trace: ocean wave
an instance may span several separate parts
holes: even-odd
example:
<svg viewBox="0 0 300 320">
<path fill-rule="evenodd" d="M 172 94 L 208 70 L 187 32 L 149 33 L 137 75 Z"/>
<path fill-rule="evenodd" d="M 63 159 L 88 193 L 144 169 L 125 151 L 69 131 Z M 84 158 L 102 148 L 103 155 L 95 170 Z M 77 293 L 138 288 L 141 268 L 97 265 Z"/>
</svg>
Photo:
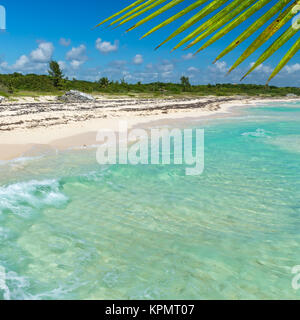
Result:
<svg viewBox="0 0 300 320">
<path fill-rule="evenodd" d="M 257 130 L 253 132 L 245 132 L 240 135 L 244 136 L 259 137 L 266 137 L 268 132 L 263 129 L 257 128 L 259 129 L 255 129 Z"/>
<path fill-rule="evenodd" d="M 29 278 L 29 277 L 21 275 L 14 271 L 5 268 L 3 262 L 1 262 L 0 267 L 0 301 L 3 300 L 52 300 L 63 299 L 72 297 L 73 293 L 79 288 L 86 285 L 88 283 L 85 281 L 81 281 L 76 277 L 70 280 L 63 284 L 54 284 L 49 286 L 48 290 L 43 286 L 37 291 L 32 289 L 39 283 L 34 280 Z M 57 287 L 53 286 L 57 285 Z"/>
<path fill-rule="evenodd" d="M 47 206 L 59 207 L 67 203 L 68 199 L 61 191 L 61 187 L 59 181 L 52 179 L 54 180 L 50 180 L 38 181 L 34 180 L 26 182 L 22 182 L 0 187 L 0 214 L 9 213 L 21 216 L 26 217 L 33 213 L 37 209 L 41 209 Z"/>
<path fill-rule="evenodd" d="M 24 299 L 24 294 L 27 288 L 29 288 L 29 280 L 24 277 L 20 276 L 15 272 L 11 271 L 7 271 L 4 267 L 0 265 L 0 300 L 10 300 L 14 299 L 15 300 L 20 299 L 18 300 Z"/>
<path fill-rule="evenodd" d="M 29 161 L 38 160 L 44 157 L 42 156 L 34 156 L 30 157 L 24 156 L 23 156 L 9 160 L 0 160 L 0 165 L 5 165 L 9 164 L 12 165 L 22 163 L 28 162 Z"/>
</svg>

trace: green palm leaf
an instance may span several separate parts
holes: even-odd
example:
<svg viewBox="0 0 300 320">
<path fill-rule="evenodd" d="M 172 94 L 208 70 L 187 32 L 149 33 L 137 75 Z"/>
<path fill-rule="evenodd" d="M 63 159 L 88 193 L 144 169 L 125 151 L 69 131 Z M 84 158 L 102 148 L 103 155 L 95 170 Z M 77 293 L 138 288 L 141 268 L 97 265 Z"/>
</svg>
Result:
<svg viewBox="0 0 300 320">
<path fill-rule="evenodd" d="M 298 30 L 291 27 L 281 35 L 277 40 L 273 42 L 269 48 L 264 52 L 254 64 L 248 72 L 244 75 L 242 79 L 243 79 L 249 74 L 266 60 L 281 47 L 295 35 L 298 31 Z"/>
<path fill-rule="evenodd" d="M 270 77 L 269 76 L 268 82 L 279 73 L 279 72 L 290 60 L 300 49 L 300 37 L 296 42 L 289 50 L 283 58 L 278 65 L 274 70 Z"/>
<path fill-rule="evenodd" d="M 143 38 L 147 36 L 161 28 L 165 26 L 178 19 L 184 15 L 190 12 L 200 6 L 206 2 L 208 2 L 208 0 L 199 0 L 189 6 L 185 9 L 181 11 L 177 14 L 171 17 L 163 22 L 157 26 L 153 28 L 142 37 Z"/>
<path fill-rule="evenodd" d="M 266 24 L 269 24 L 252 43 L 243 54 L 239 57 L 230 70 L 231 71 L 243 62 L 271 38 L 281 32 L 279 36 L 262 54 L 243 78 L 249 74 L 263 62 L 270 57 L 289 40 L 297 34 L 297 28 L 291 26 L 291 22 L 297 13 L 296 6 L 300 4 L 300 0 L 294 1 L 282 0 L 195 0 L 192 4 L 186 0 L 138 0 L 99 24 L 100 25 L 109 21 L 111 25 L 122 25 L 136 18 L 141 18 L 131 27 L 126 31 L 130 31 L 175 7 L 181 3 L 189 3 L 186 7 L 181 9 L 176 13 L 150 29 L 142 38 L 146 37 L 191 12 L 198 9 L 196 13 L 187 19 L 168 37 L 160 44 L 157 48 L 189 29 L 196 26 L 196 28 L 183 38 L 179 42 L 173 49 L 176 49 L 190 41 L 186 48 L 190 48 L 201 41 L 210 37 L 198 50 L 198 52 L 206 48 L 227 34 L 247 20 L 255 14 L 259 15 L 255 21 L 218 55 L 215 61 L 220 59 L 233 50 L 241 43 L 250 37 Z M 299 39 L 295 44 L 290 48 L 273 72 L 269 80 L 273 78 L 299 50 Z M 154 8 L 153 12 L 142 18 L 140 16 Z M 269 4 L 267 11 L 260 10 Z M 285 30 L 282 34 L 281 29 Z"/>
<path fill-rule="evenodd" d="M 128 11 L 130 9 L 135 7 L 144 2 L 144 0 L 137 0 L 137 1 L 125 8 L 119 12 L 106 19 L 100 23 L 95 27 L 97 27 L 109 21 L 118 16 L 124 12 Z"/>
<path fill-rule="evenodd" d="M 290 1 L 291 0 L 284 0 L 286 1 L 281 1 L 279 2 L 269 10 L 261 17 L 249 27 L 239 36 L 225 49 L 223 51 L 215 60 L 214 62 L 218 61 L 219 60 L 234 49 L 239 45 L 246 40 L 255 32 L 260 28 L 274 16 L 284 8 Z"/>
<path fill-rule="evenodd" d="M 113 25 L 123 20 L 123 22 L 121 23 L 119 23 L 119 25 L 123 24 L 132 19 L 136 16 L 133 14 L 137 12 L 140 10 L 144 9 L 143 12 L 145 12 L 149 10 L 153 7 L 155 7 L 155 2 L 158 0 L 149 0 L 136 7 L 114 21 L 110 23 L 112 24 L 109 25 Z M 128 17 L 131 16 L 130 19 L 126 19 L 126 20 L 124 19 Z M 141 10 L 140 12 L 136 15 L 140 15 L 141 14 Z M 162 0 L 165 1 L 167 0 Z M 150 6 L 151 5 L 153 6 Z"/>
<path fill-rule="evenodd" d="M 228 0 L 215 0 L 201 10 L 195 15 L 186 22 L 179 28 L 174 32 L 164 41 L 157 47 L 155 48 L 158 48 L 176 36 L 189 28 L 199 21 L 204 18 L 215 10 L 221 7 Z"/>
<path fill-rule="evenodd" d="M 231 13 L 227 14 L 223 19 L 221 19 L 214 24 L 201 35 L 194 40 L 188 47 L 190 47 L 204 39 L 210 35 L 221 27 L 224 26 L 216 35 L 211 38 L 209 42 L 202 46 L 197 52 L 199 52 L 225 35 L 239 25 L 244 21 L 251 16 L 269 2 L 272 0 L 261 0 L 247 10 L 241 15 L 237 18 L 233 20 L 231 19 L 241 13 L 255 1 L 247 0 L 249 1 L 243 1 L 243 3 L 239 5 L 235 5 Z M 229 24 L 225 24 L 231 20 L 232 20 Z M 238 3 L 242 3 L 239 0 Z"/>
<path fill-rule="evenodd" d="M 262 45 L 269 39 L 294 16 L 292 12 L 292 8 L 290 7 L 282 13 L 277 19 L 273 21 L 270 26 L 265 29 L 258 37 L 245 51 L 242 55 L 235 63 L 231 68 L 229 72 L 230 72 L 234 69 L 245 60 Z"/>
<path fill-rule="evenodd" d="M 175 6 L 180 3 L 184 1 L 185 0 L 174 0 L 172 1 L 163 7 L 159 9 L 155 12 L 153 13 L 149 16 L 140 21 L 133 26 L 127 30 L 127 32 L 132 30 L 145 23 L 159 15 Z"/>
<path fill-rule="evenodd" d="M 141 10 L 136 13 L 132 12 L 129 17 L 121 22 L 120 23 L 119 25 L 125 24 L 127 22 L 144 13 L 161 4 L 167 1 L 168 0 L 160 0 L 152 1 L 154 0 L 150 0 L 146 2 L 151 5 L 147 6 L 142 10 Z M 120 20 L 126 17 L 127 15 L 127 14 L 122 17 L 117 20 Z M 184 0 L 179 0 L 182 1 Z M 115 22 L 111 23 L 112 24 Z M 177 0 L 173 0 L 175 1 Z M 134 11 L 133 9 L 132 11 Z"/>
<path fill-rule="evenodd" d="M 229 21 L 235 16 L 250 5 L 256 1 L 257 0 L 250 0 L 244 1 L 242 5 L 237 7 L 236 7 L 240 2 L 240 0 L 235 0 L 218 13 L 215 15 L 210 19 L 204 23 L 202 24 L 195 30 L 181 41 L 178 45 L 174 47 L 175 50 L 198 35 L 204 31 L 208 32 L 208 31 L 213 29 L 216 30 L 220 27 L 216 27 L 220 21 L 222 25 L 223 25 Z M 193 41 L 190 45 L 186 47 L 189 48 L 198 42 L 198 37 L 197 39 Z M 239 7 L 244 7 L 237 13 L 236 14 L 234 8 L 241 8 Z"/>
</svg>

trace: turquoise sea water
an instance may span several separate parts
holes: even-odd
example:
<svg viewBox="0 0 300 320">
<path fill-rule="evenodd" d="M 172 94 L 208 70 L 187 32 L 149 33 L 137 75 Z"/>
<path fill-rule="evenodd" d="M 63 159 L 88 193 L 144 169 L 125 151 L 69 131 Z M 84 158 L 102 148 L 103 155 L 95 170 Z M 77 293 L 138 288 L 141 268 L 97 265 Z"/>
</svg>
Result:
<svg viewBox="0 0 300 320">
<path fill-rule="evenodd" d="M 67 151 L 33 158 L 23 158 L 0 164 L 0 299 L 271 299 L 300 298 L 300 292 L 292 288 L 292 267 L 300 263 L 300 103 L 277 103 L 245 109 L 238 115 L 216 120 L 190 121 L 189 126 L 205 129 L 205 172 L 200 176 L 185 176 L 185 167 L 176 165 L 100 166 L 96 163 L 95 149 Z"/>
</svg>

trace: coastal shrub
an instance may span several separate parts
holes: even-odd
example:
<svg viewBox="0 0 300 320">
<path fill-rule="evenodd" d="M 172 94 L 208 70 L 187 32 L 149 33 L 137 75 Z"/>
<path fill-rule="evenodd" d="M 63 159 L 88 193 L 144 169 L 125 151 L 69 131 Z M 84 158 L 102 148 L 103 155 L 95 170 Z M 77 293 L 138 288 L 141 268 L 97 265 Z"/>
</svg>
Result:
<svg viewBox="0 0 300 320">
<path fill-rule="evenodd" d="M 186 92 L 191 90 L 191 85 L 188 77 L 182 76 L 180 80 L 181 82 L 181 86 L 183 87 L 183 91 L 185 91 Z"/>
<path fill-rule="evenodd" d="M 107 77 L 103 77 L 98 80 L 100 81 L 98 81 L 101 88 L 106 88 L 108 87 L 110 83 Z"/>
<path fill-rule="evenodd" d="M 54 87 L 57 88 L 61 89 L 62 87 L 63 78 L 64 76 L 60 67 L 57 61 L 52 60 L 52 61 L 49 62 L 49 72 L 48 70 L 49 75 L 52 79 Z"/>
<path fill-rule="evenodd" d="M 145 94 L 168 95 L 178 95 L 186 92 L 190 95 L 206 96 L 209 95 L 222 96 L 237 95 L 260 96 L 285 96 L 288 94 L 292 94 L 300 96 L 300 88 L 294 87 L 281 87 L 250 84 L 231 84 L 231 83 L 200 85 L 192 85 L 188 82 L 174 83 L 155 82 L 143 84 L 141 83 L 131 84 L 127 83 L 124 79 L 120 81 L 111 81 L 107 79 L 93 82 L 73 79 L 74 80 L 62 79 L 59 87 L 56 87 L 52 77 L 49 75 L 41 75 L 31 74 L 23 75 L 19 73 L 11 74 L 0 74 L 0 91 L 7 94 L 16 93 L 20 91 L 26 91 L 58 94 L 70 90 L 76 90 L 88 93 L 129 94 Z"/>
</svg>

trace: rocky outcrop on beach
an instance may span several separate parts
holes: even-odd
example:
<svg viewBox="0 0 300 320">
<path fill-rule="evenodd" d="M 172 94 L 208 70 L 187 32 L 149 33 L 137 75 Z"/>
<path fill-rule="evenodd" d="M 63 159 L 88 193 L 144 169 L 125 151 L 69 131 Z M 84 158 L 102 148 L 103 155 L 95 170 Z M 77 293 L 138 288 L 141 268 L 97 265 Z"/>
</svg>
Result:
<svg viewBox="0 0 300 320">
<path fill-rule="evenodd" d="M 67 92 L 62 96 L 58 98 L 60 101 L 67 102 L 94 102 L 95 100 L 95 98 L 91 95 L 75 90 L 71 90 Z"/>
<path fill-rule="evenodd" d="M 297 98 L 298 96 L 294 94 L 290 93 L 291 94 L 287 94 L 286 97 L 291 98 Z"/>
</svg>

